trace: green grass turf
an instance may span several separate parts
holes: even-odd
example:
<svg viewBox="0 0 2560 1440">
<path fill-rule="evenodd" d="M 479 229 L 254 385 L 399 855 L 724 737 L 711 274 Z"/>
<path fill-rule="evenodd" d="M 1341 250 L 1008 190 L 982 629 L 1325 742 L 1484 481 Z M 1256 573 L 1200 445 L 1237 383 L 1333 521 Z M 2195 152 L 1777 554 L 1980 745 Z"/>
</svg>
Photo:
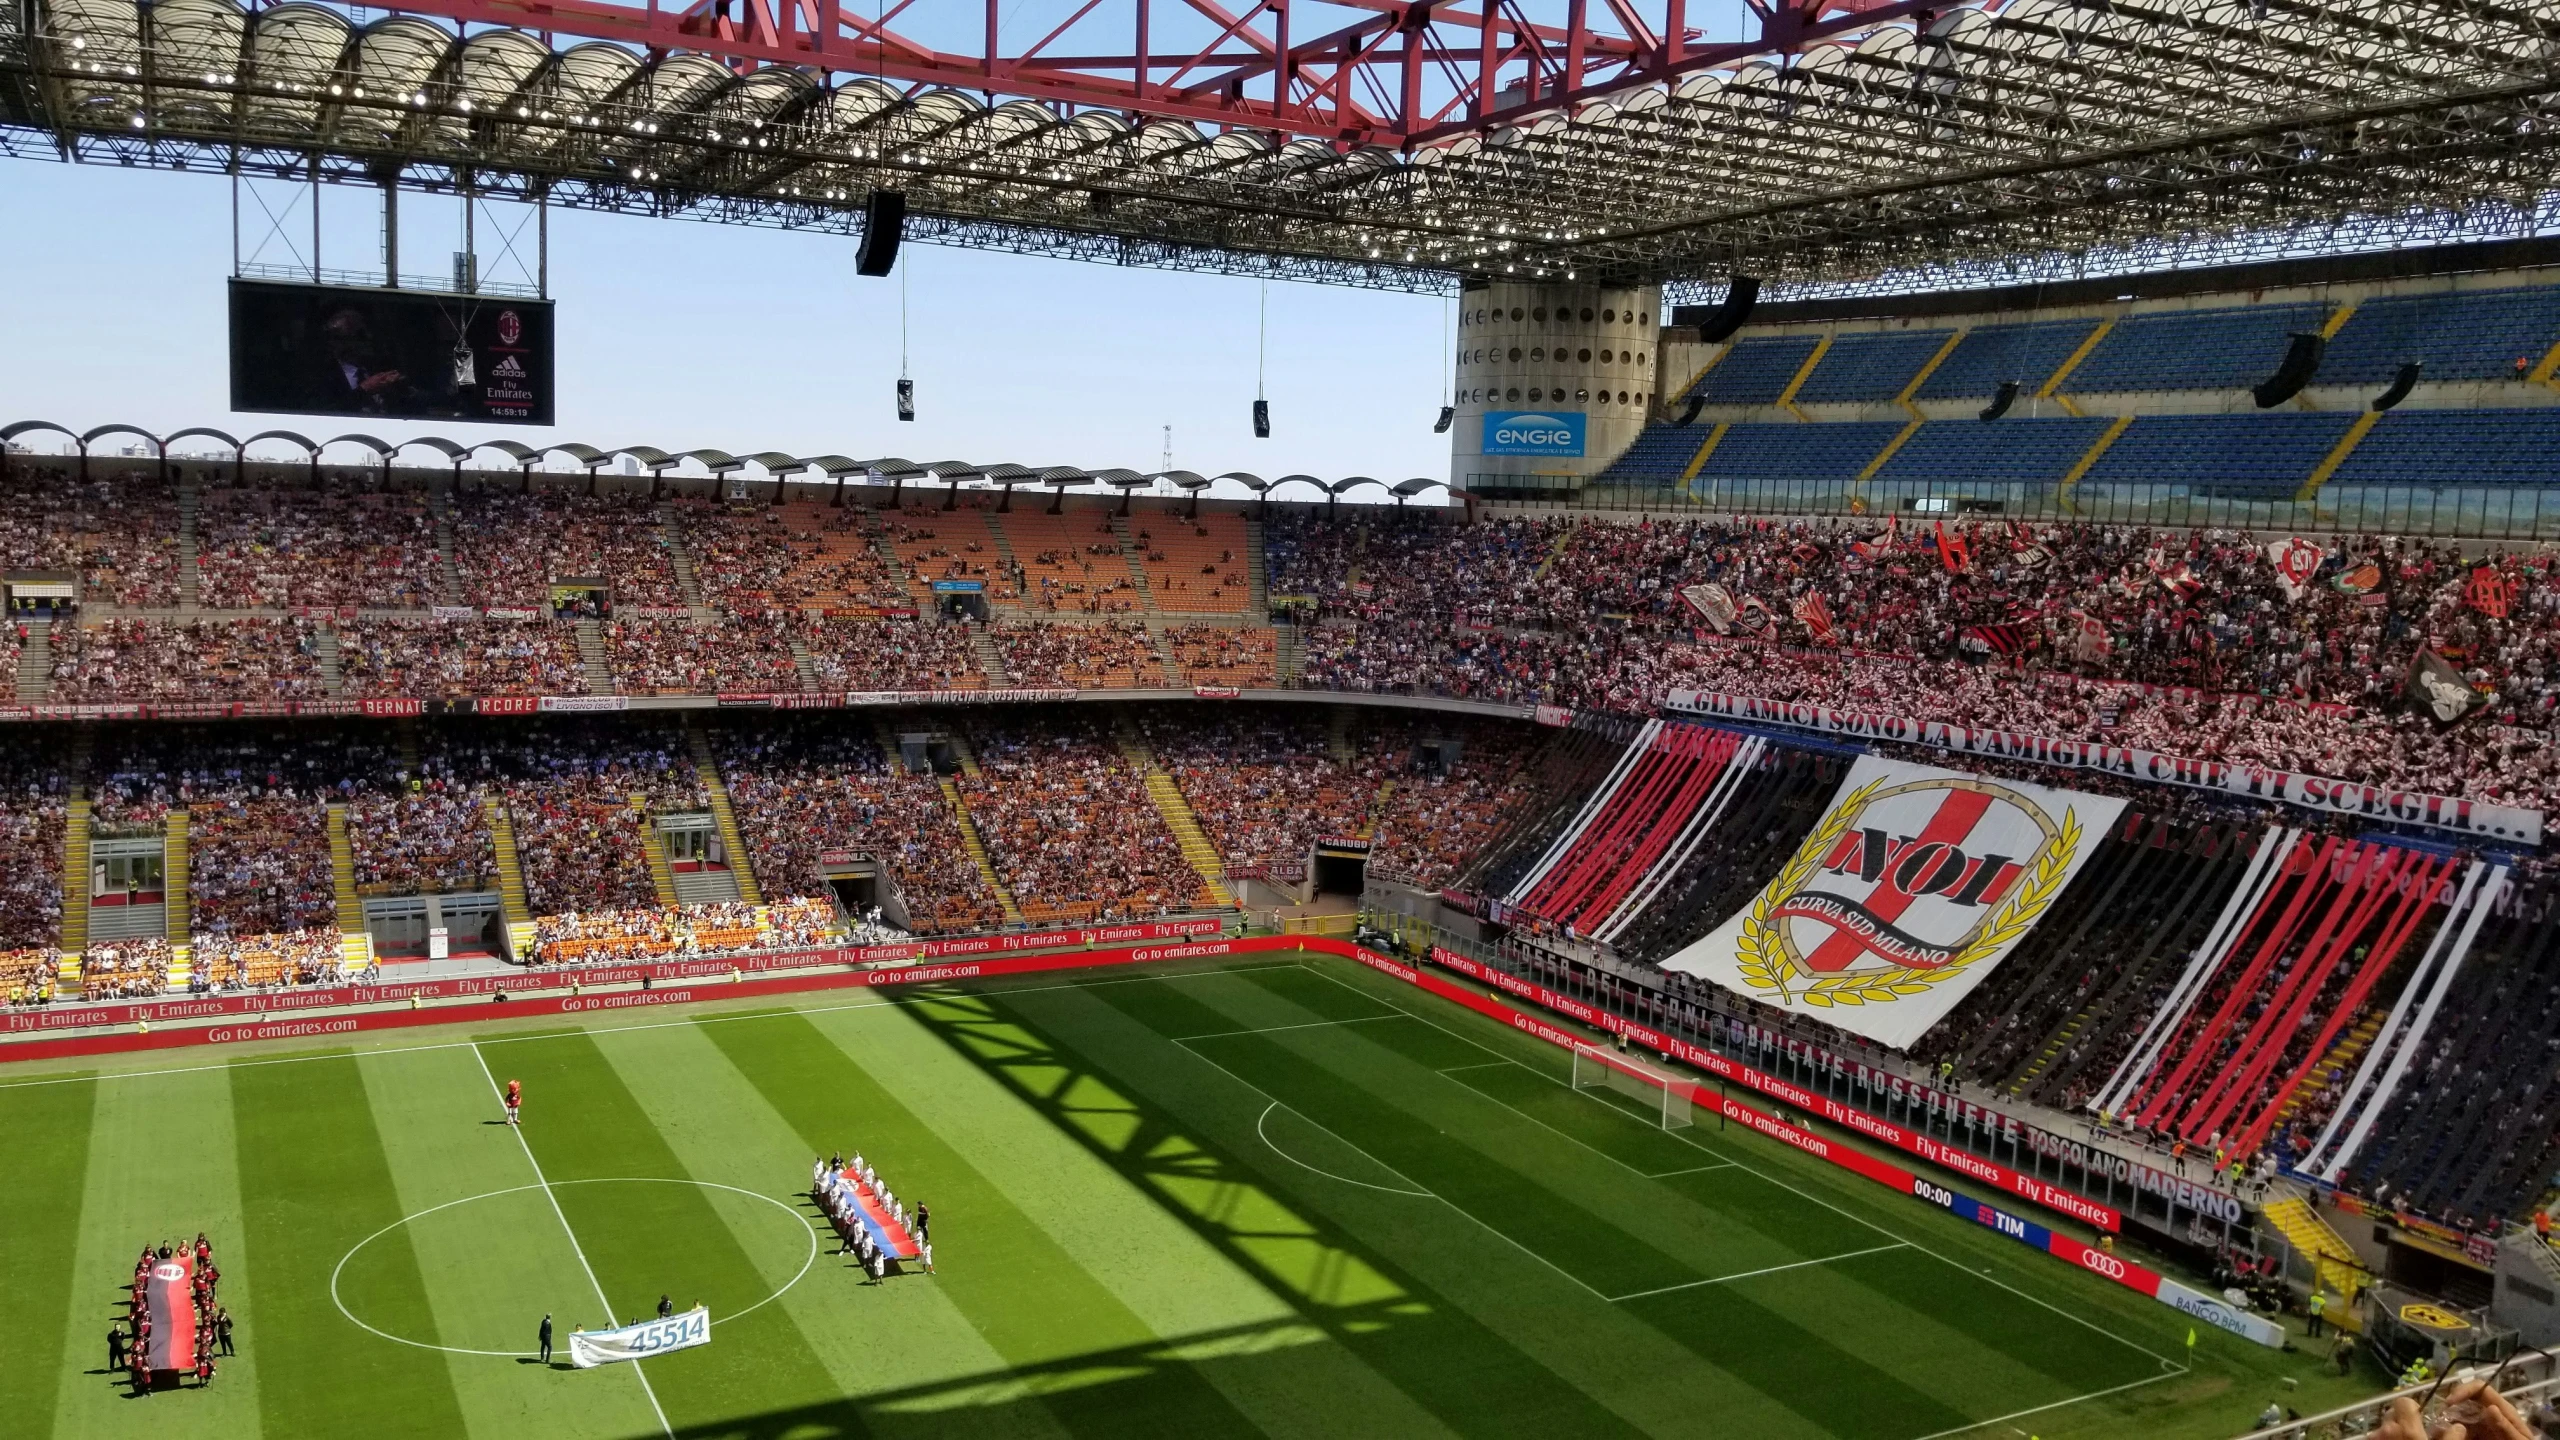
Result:
<svg viewBox="0 0 2560 1440">
<path fill-rule="evenodd" d="M 388 1036 L 337 1050 L 139 1055 L 67 1075 L 0 1073 L 9 1224 L 0 1227 L 0 1433 L 37 1436 L 211 1435 L 888 1437 L 1639 1435 L 2222 1440 L 2276 1396 L 2310 1413 L 2362 1392 L 2306 1357 L 2203 1332 L 2189 1364 L 2184 1316 L 1760 1137 L 1702 1124 L 1668 1133 L 1629 1099 L 1573 1091 L 1564 1053 L 1352 965 L 1285 956 L 1150 975 L 1047 976 L 897 996 L 867 994 Z M 103 1335 L 142 1239 L 211 1234 L 243 1345 L 214 1388 L 131 1399 L 103 1368 Z M 821 1249 L 801 1189 L 812 1153 L 860 1148 L 906 1198 L 932 1204 L 939 1273 L 875 1284 Z M 644 1315 L 662 1295 L 713 1309 L 712 1346 L 582 1373 L 529 1355 L 540 1314 L 569 1327 Z M 522 1132 L 499 1125 L 494 1084 L 515 1077 L 529 1096 Z"/>
</svg>

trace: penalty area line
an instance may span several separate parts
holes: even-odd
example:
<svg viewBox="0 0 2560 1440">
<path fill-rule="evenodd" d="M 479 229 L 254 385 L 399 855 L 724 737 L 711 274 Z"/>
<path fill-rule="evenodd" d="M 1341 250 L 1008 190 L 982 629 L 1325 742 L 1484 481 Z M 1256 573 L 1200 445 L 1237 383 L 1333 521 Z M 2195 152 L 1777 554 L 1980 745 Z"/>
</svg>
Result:
<svg viewBox="0 0 2560 1440">
<path fill-rule="evenodd" d="M 616 1313 L 541 1167 L 520 1127 L 511 1125 L 521 1149 L 575 1254 L 605 1312 L 608 1326 L 616 1320 Z M 652 1408 L 664 1435 L 673 1440 L 672 1427 L 639 1360 L 628 1362 Z M 504 1096 L 476 1043 L 470 1046 L 493 1096 L 503 1105 Z"/>
<path fill-rule="evenodd" d="M 1611 1297 L 1611 1303 L 1621 1302 L 1704 1287 L 1721 1285 L 1909 1247 L 1908 1242 L 1897 1243 L 1819 1257 L 1742 1272 L 1712 1277 Z"/>
</svg>

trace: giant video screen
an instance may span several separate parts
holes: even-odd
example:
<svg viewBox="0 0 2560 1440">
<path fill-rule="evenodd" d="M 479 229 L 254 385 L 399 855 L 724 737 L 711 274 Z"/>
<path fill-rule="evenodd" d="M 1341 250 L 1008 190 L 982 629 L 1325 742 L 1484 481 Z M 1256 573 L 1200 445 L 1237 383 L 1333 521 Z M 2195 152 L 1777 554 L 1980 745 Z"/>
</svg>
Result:
<svg viewBox="0 0 2560 1440">
<path fill-rule="evenodd" d="M 231 405 L 235 411 L 549 426 L 554 423 L 553 306 L 548 301 L 283 283 L 235 279 L 229 283 Z"/>
</svg>

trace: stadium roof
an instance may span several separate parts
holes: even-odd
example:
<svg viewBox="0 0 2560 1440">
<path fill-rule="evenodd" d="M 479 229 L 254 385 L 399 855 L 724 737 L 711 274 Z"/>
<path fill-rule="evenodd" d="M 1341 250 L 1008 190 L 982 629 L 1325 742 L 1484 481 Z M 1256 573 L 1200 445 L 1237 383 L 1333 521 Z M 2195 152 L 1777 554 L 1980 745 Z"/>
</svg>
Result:
<svg viewBox="0 0 2560 1440">
<path fill-rule="evenodd" d="M 2560 10 L 2549 0 L 2020 0 L 1962 8 L 1894 0 L 1810 0 L 1810 8 L 1761 8 L 1751 38 L 1709 44 L 1681 22 L 1686 0 L 1535 0 L 1485 11 L 1472 0 L 1259 0 L 1237 15 L 1208 0 L 1094 0 L 1055 28 L 1014 0 L 967 6 L 897 4 L 879 22 L 834 4 L 701 0 L 690 9 L 604 0 L 411 0 L 401 14 L 284 2 L 250 12 L 229 0 L 33 0 L 0 8 L 0 147 L 21 155 L 402 185 L 667 216 L 851 231 L 875 187 L 905 192 L 915 239 L 1107 260 L 1443 291 L 1453 275 L 1694 281 L 1737 271 L 1779 280 L 1840 281 L 2093 252 L 2143 252 L 2312 228 L 2342 247 L 2521 228 L 2551 192 Z"/>
</svg>

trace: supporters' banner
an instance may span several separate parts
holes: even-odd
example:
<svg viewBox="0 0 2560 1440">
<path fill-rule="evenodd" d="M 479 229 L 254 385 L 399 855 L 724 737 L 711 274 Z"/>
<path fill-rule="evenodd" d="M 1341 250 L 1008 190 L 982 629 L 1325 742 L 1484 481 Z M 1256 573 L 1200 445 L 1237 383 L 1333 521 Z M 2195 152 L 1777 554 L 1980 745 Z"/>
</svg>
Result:
<svg viewBox="0 0 2560 1440">
<path fill-rule="evenodd" d="M 1817 592 L 1810 592 L 1793 604 L 1792 611 L 1795 618 L 1806 626 L 1811 638 L 1818 644 L 1829 645 L 1837 643 L 1837 634 L 1831 614 L 1823 597 Z"/>
<path fill-rule="evenodd" d="M 2266 548 L 2277 582 L 2291 600 L 2298 600 L 2310 587 L 2324 559 L 2324 553 L 2309 541 L 2297 537 L 2270 543 Z"/>
<path fill-rule="evenodd" d="M 620 711 L 627 708 L 627 696 L 539 696 L 538 709 L 544 713 L 563 713 Z"/>
<path fill-rule="evenodd" d="M 2489 699 L 2471 684 L 2460 671 L 2433 650 L 2421 649 L 2413 660 L 2407 683 L 2407 692 L 2413 704 L 2441 725 L 2452 726 L 2489 703 Z"/>
<path fill-rule="evenodd" d="M 1681 595 L 1720 636 L 1730 632 L 1736 615 L 1736 605 L 1729 591 L 1721 584 L 1705 583 L 1682 588 Z"/>
<path fill-rule="evenodd" d="M 2331 580 L 2333 588 L 2345 593 L 2362 595 L 2374 592 L 2381 583 L 2384 576 L 2378 564 L 2368 561 L 2347 568 Z"/>
<path fill-rule="evenodd" d="M 196 1365 L 196 1310 L 193 1297 L 193 1256 L 183 1253 L 155 1261 L 146 1279 L 146 1303 L 152 1327 L 145 1358 L 146 1367 L 155 1371 L 192 1371 Z"/>
<path fill-rule="evenodd" d="M 2112 638 L 2103 622 L 2083 611 L 2073 611 L 2071 617 L 2071 651 L 2074 659 L 2084 662 L 2093 662 L 2107 656 L 2112 650 Z"/>
<path fill-rule="evenodd" d="M 2494 618 L 2505 619 L 2509 615 L 2513 592 L 2513 585 L 2493 567 L 2485 564 L 2474 569 L 2466 588 L 2466 600 L 2471 607 Z"/>
<path fill-rule="evenodd" d="M 1826 1022 L 1900 1050 L 1919 1038 L 2006 957 L 2052 906 L 2124 807 L 2124 800 L 1979 777 L 1867 755 L 1856 762 L 1829 810 L 1791 860 L 1742 913 L 1664 963 L 1768 1005 L 1819 1012 Z"/>
<path fill-rule="evenodd" d="M 1784 725 L 1859 739 L 1923 745 L 1942 750 L 2107 772 L 2129 779 L 2192 786 L 2329 813 L 2426 826 L 2509 843 L 2540 845 L 2543 831 L 2543 812 L 2237 763 L 2191 759 L 2092 740 L 2071 740 L 2014 730 L 1977 727 L 1800 702 L 1677 689 L 1665 694 L 1666 709 L 1723 720 Z"/>
<path fill-rule="evenodd" d="M 570 1338 L 571 1360 L 580 1369 L 621 1361 L 638 1360 L 677 1350 L 707 1345 L 711 1339 L 708 1307 L 698 1307 L 669 1317 L 604 1331 L 574 1331 Z"/>
</svg>

